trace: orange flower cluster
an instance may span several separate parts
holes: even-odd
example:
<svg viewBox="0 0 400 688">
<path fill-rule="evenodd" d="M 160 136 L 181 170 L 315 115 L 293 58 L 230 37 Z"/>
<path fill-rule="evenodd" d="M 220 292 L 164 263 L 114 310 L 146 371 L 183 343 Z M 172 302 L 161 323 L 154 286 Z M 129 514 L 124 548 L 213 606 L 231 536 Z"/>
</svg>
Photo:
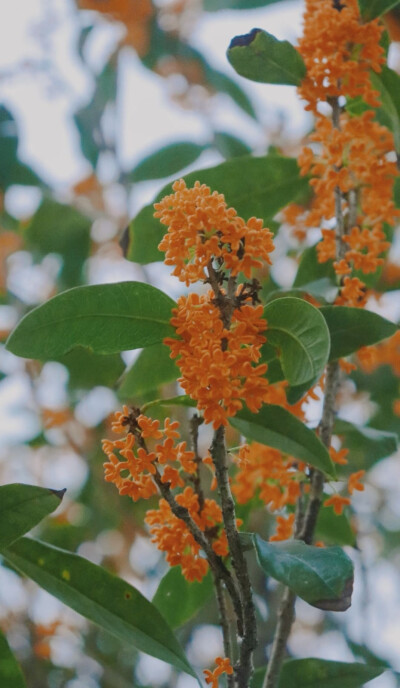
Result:
<svg viewBox="0 0 400 688">
<path fill-rule="evenodd" d="M 179 423 L 166 418 L 161 429 L 159 420 L 152 420 L 138 411 L 124 406 L 123 411 L 115 414 L 111 429 L 117 434 L 127 433 L 123 439 L 113 441 L 106 439 L 102 441 L 103 449 L 109 460 L 104 464 L 106 481 L 115 483 L 121 495 L 128 495 L 135 501 L 141 498 L 147 499 L 159 493 L 155 476 L 170 490 L 177 488 L 186 488 L 174 498 L 178 505 L 185 507 L 200 530 L 206 533 L 216 554 L 227 557 L 228 551 L 227 538 L 222 525 L 223 521 L 221 509 L 214 499 L 206 499 L 200 504 L 199 497 L 191 487 L 185 487 L 185 479 L 196 474 L 198 469 L 193 452 L 187 450 L 185 442 L 180 442 Z M 181 565 L 183 575 L 190 581 L 202 579 L 208 570 L 208 562 L 200 555 L 200 547 L 183 521 L 175 516 L 166 500 L 161 498 L 158 510 L 149 510 L 145 519 L 155 542 L 160 550 L 167 552 L 167 560 L 171 566 Z M 150 440 L 153 446 L 150 452 L 146 446 L 146 440 Z"/>
<path fill-rule="evenodd" d="M 238 453 L 238 463 L 239 467 L 232 485 L 232 490 L 239 504 L 243 504 L 249 501 L 258 493 L 259 497 L 271 511 L 281 509 L 287 505 L 295 505 L 300 493 L 300 477 L 298 468 L 294 466 L 294 460 L 290 457 L 284 457 L 279 450 L 255 442 L 249 445 L 242 446 Z"/>
<path fill-rule="evenodd" d="M 171 566 L 180 565 L 184 576 L 189 581 L 202 580 L 209 568 L 207 560 L 200 555 L 200 547 L 182 520 L 176 517 L 165 499 L 161 499 L 157 510 L 149 510 L 144 520 L 150 527 L 150 531 L 153 536 L 152 541 L 156 543 L 159 549 L 167 553 L 166 559 Z M 220 527 L 223 521 L 221 509 L 214 499 L 205 499 L 202 507 L 200 510 L 199 498 L 192 487 L 186 487 L 184 491 L 175 497 L 178 504 L 187 508 L 191 517 L 203 532 L 214 534 L 212 546 L 216 554 L 220 556 L 228 556 L 228 545 L 225 531 Z"/>
<path fill-rule="evenodd" d="M 126 28 L 126 35 L 123 42 L 133 46 L 141 57 L 148 52 L 150 41 L 150 28 L 149 23 L 154 14 L 154 8 L 151 0 L 115 0 L 81 0 L 77 0 L 81 9 L 94 10 L 109 15 L 114 19 L 123 23 Z"/>
<path fill-rule="evenodd" d="M 383 28 L 377 20 L 363 24 L 360 18 L 357 0 L 344 0 L 339 11 L 330 0 L 306 0 L 304 33 L 298 47 L 307 67 L 307 75 L 299 89 L 300 95 L 308 101 L 307 109 L 312 110 L 316 116 L 316 129 L 310 138 L 317 146 L 316 151 L 306 146 L 299 157 L 302 174 L 311 174 L 315 196 L 305 222 L 306 226 L 319 226 L 332 221 L 336 214 L 337 191 L 341 191 L 341 203 L 346 233 L 340 240 L 336 236 L 337 229 L 322 228 L 323 239 L 317 246 L 319 262 L 333 260 L 336 273 L 342 277 L 342 288 L 337 303 L 358 306 L 365 305 L 365 286 L 357 277 L 348 277 L 353 270 L 359 270 L 366 274 L 374 272 L 383 262 L 382 254 L 388 247 L 383 229 L 384 222 L 393 225 L 398 214 L 393 201 L 393 184 L 398 172 L 396 165 L 388 156 L 395 149 L 392 132 L 374 121 L 375 112 L 367 110 L 354 117 L 344 111 L 335 122 L 320 112 L 320 103 L 333 103 L 332 99 L 345 96 L 346 100 L 360 98 L 370 107 L 378 107 L 377 93 L 371 86 L 370 71 L 379 72 L 385 60 L 383 49 L 379 43 Z M 344 251 L 338 242 L 343 242 Z"/>
<path fill-rule="evenodd" d="M 259 359 L 261 346 L 266 340 L 262 333 L 266 328 L 266 322 L 263 318 L 263 307 L 245 304 L 233 311 L 230 329 L 224 327 L 219 310 L 215 304 L 213 292 L 204 295 L 192 294 L 180 297 L 171 322 L 180 338 L 178 339 L 168 338 L 163 341 L 171 348 L 171 358 L 178 358 L 177 363 L 183 376 L 178 380 L 185 392 L 197 401 L 198 408 L 204 411 L 204 418 L 207 423 L 212 422 L 215 429 L 228 423 L 227 418 L 235 415 L 242 407 L 243 399 L 251 411 L 256 412 L 261 406 L 268 387 L 268 382 L 264 376 L 267 369 L 267 364 L 254 365 Z"/>
<path fill-rule="evenodd" d="M 373 107 L 377 105 L 376 93 L 371 89 L 369 75 L 370 69 L 378 73 L 385 60 L 384 51 L 379 43 L 383 29 L 378 20 L 366 23 L 361 22 L 357 0 L 342 0 L 340 12 L 334 6 L 333 0 L 306 0 L 303 35 L 299 42 L 299 50 L 306 64 L 307 74 L 299 89 L 300 94 L 308 103 L 306 109 L 318 114 L 318 102 L 325 101 L 345 94 L 352 98 L 361 96 L 365 102 Z"/>
<path fill-rule="evenodd" d="M 219 678 L 222 674 L 233 675 L 233 670 L 229 658 L 225 658 L 217 657 L 215 660 L 217 667 L 214 671 L 206 670 L 202 671 L 205 675 L 205 682 L 211 686 L 211 688 L 218 688 L 219 684 Z"/>
<path fill-rule="evenodd" d="M 400 376 L 400 329 L 391 337 L 379 344 L 373 346 L 365 347 L 359 350 L 357 355 L 363 370 L 368 374 L 372 372 L 382 365 L 387 365 L 391 366 L 396 376 Z"/>
<path fill-rule="evenodd" d="M 160 202 L 155 204 L 155 217 L 159 218 L 161 223 L 168 226 L 168 231 L 159 245 L 159 251 L 165 251 L 165 264 L 176 266 L 172 273 L 187 285 L 197 281 L 204 281 L 207 277 L 204 268 L 215 261 L 222 261 L 225 268 L 231 271 L 232 276 L 242 272 L 248 279 L 251 275 L 251 270 L 262 266 L 262 260 L 270 264 L 269 254 L 274 250 L 271 232 L 263 227 L 263 221 L 252 216 L 247 223 L 238 216 L 234 208 L 228 208 L 223 195 L 216 192 L 211 193 L 210 188 L 196 181 L 193 188 L 187 188 L 185 181 L 181 179 L 173 184 L 174 193 L 163 198 Z"/>
<path fill-rule="evenodd" d="M 295 514 L 293 513 L 286 517 L 280 516 L 277 517 L 277 530 L 276 534 L 270 537 L 270 541 L 280 541 L 290 539 L 293 535 L 295 519 Z"/>
<path fill-rule="evenodd" d="M 334 494 L 324 502 L 324 507 L 332 506 L 333 509 L 336 515 L 341 515 L 345 506 L 351 505 L 351 500 L 347 497 L 338 494 Z M 352 495 L 355 490 L 362 491 L 364 490 L 364 485 L 360 482 L 365 474 L 365 470 L 361 470 L 350 474 L 348 479 L 347 488 L 349 494 Z M 335 462 L 343 464 L 347 462 L 343 455 L 347 454 L 347 450 L 341 450 L 337 454 L 342 457 Z"/>
</svg>

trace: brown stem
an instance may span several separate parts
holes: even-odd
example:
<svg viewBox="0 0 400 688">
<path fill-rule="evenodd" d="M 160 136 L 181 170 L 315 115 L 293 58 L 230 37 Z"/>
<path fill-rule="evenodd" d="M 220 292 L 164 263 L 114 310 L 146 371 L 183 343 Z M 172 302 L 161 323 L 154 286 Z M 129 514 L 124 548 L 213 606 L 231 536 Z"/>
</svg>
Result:
<svg viewBox="0 0 400 688">
<path fill-rule="evenodd" d="M 270 657 L 262 688 L 277 688 L 281 667 L 294 618 L 294 608 L 296 596 L 289 588 L 285 588 L 278 612 L 278 621 Z M 310 494 L 306 511 L 301 524 L 296 516 L 296 536 L 308 544 L 312 543 L 317 519 L 323 498 L 324 476 L 319 470 L 313 469 L 311 475 Z M 319 426 L 319 433 L 321 440 L 326 447 L 330 446 L 335 414 L 335 403 L 339 378 L 339 367 L 336 361 L 329 364 L 327 368 L 324 403 L 322 417 Z M 343 258 L 345 251 L 343 236 L 345 232 L 345 223 L 342 205 L 343 195 L 339 187 L 335 187 L 335 200 L 336 231 L 337 245 L 337 259 Z M 340 109 L 338 98 L 332 98 L 328 100 L 332 107 L 332 120 L 335 128 L 340 129 Z"/>
<path fill-rule="evenodd" d="M 154 478 L 162 496 L 168 503 L 172 512 L 175 516 L 183 521 L 190 531 L 196 541 L 201 547 L 205 553 L 208 561 L 212 570 L 219 578 L 223 580 L 230 595 L 235 612 L 237 616 L 238 631 L 239 635 L 243 635 L 244 631 L 242 621 L 242 605 L 240 595 L 234 580 L 220 557 L 216 555 L 211 545 L 206 536 L 192 519 L 187 508 L 177 503 L 171 491 L 168 483 L 163 483 L 157 468 Z"/>
<path fill-rule="evenodd" d="M 218 489 L 220 498 L 225 529 L 227 536 L 232 564 L 239 586 L 243 610 L 243 637 L 240 649 L 239 661 L 235 664 L 235 675 L 238 688 L 247 688 L 253 671 L 252 656 L 257 644 L 256 614 L 252 596 L 252 590 L 247 565 L 236 524 L 236 518 L 234 501 L 230 489 L 224 427 L 220 426 L 215 433 L 210 452 L 215 466 Z"/>
<path fill-rule="evenodd" d="M 225 594 L 221 579 L 218 576 L 214 575 L 214 584 L 219 613 L 220 624 L 222 629 L 224 650 L 225 657 L 232 659 L 232 646 L 230 634 L 229 622 L 226 603 Z M 235 688 L 234 683 L 235 679 L 234 674 L 227 675 L 228 688 Z"/>
</svg>

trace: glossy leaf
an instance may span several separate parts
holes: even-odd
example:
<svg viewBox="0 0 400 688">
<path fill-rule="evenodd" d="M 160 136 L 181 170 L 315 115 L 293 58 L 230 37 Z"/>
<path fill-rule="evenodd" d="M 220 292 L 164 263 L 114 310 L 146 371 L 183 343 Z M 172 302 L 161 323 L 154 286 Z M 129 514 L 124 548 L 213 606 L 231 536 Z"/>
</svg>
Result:
<svg viewBox="0 0 400 688">
<path fill-rule="evenodd" d="M 261 157 L 243 156 L 229 160 L 216 166 L 193 172 L 183 176 L 188 187 L 192 187 L 197 180 L 224 195 L 228 206 L 233 206 L 241 217 L 248 219 L 252 216 L 262 217 L 266 224 L 279 210 L 290 202 L 306 197 L 310 193 L 307 179 L 300 177 L 299 170 L 296 160 L 273 154 Z M 163 260 L 164 254 L 158 250 L 158 245 L 163 237 L 166 229 L 154 215 L 154 208 L 152 203 L 144 207 L 131 223 L 130 232 L 131 239 L 127 258 L 141 264 Z M 166 195 L 172 193 L 172 184 L 167 184 L 154 199 L 158 201 Z"/>
<path fill-rule="evenodd" d="M 158 149 L 146 157 L 140 162 L 136 166 L 131 172 L 125 175 L 125 181 L 132 182 L 139 182 L 147 180 L 164 178 L 175 174 L 184 168 L 195 162 L 207 146 L 187 141 L 173 143 Z"/>
<path fill-rule="evenodd" d="M 303 300 L 292 297 L 284 297 L 271 302 L 264 308 L 264 314 L 267 321 L 267 328 L 266 335 L 268 343 L 275 347 L 286 379 L 293 386 L 301 385 L 319 378 L 323 373 L 329 356 L 330 344 L 329 331 L 322 315 L 315 307 Z"/>
<path fill-rule="evenodd" d="M 166 346 L 162 344 L 157 344 L 143 350 L 132 366 L 125 375 L 119 388 L 119 397 L 123 399 L 127 399 L 147 393 L 156 390 L 162 385 L 175 380 L 180 376 L 180 372 L 174 361 L 170 357 L 170 349 Z"/>
<path fill-rule="evenodd" d="M 351 465 L 353 471 L 356 467 L 359 469 L 368 468 L 376 462 L 391 455 L 397 450 L 399 441 L 398 435 L 371 427 L 353 424 L 342 419 L 336 419 L 334 427 L 334 433 L 339 435 L 344 436 L 344 446 L 350 450 L 351 454 Z"/>
<path fill-rule="evenodd" d="M 267 542 L 255 534 L 252 536 L 259 563 L 266 574 L 286 585 L 300 597 L 310 604 L 321 609 L 336 611 L 344 611 L 350 606 L 353 580 L 353 563 L 340 547 L 329 547 L 323 548 L 307 545 L 303 542 L 298 540 L 288 540 L 280 542 Z"/>
<path fill-rule="evenodd" d="M 287 41 L 281 41 L 271 34 L 261 29 L 255 28 L 250 33 L 234 37 L 231 42 L 227 52 L 227 58 L 238 74 L 251 80 L 264 83 L 290 85 L 299 86 L 306 74 L 306 68 L 302 57 L 291 43 Z"/>
<path fill-rule="evenodd" d="M 396 72 L 383 64 L 380 74 L 371 71 L 370 75 L 372 87 L 379 93 L 378 98 L 382 105 L 376 109 L 377 118 L 380 123 L 388 128 L 393 132 L 396 150 L 400 152 L 400 76 Z"/>
<path fill-rule="evenodd" d="M 386 667 L 372 666 L 356 662 L 350 663 L 340 662 L 316 658 L 307 658 L 305 659 L 290 659 L 283 663 L 279 681 L 279 688 L 362 688 L 364 684 L 382 674 Z M 251 683 L 251 688 L 262 688 L 266 667 L 256 670 Z"/>
<path fill-rule="evenodd" d="M 274 405 L 264 405 L 258 413 L 254 414 L 246 410 L 240 411 L 235 417 L 230 419 L 230 424 L 248 439 L 267 445 L 308 463 L 330 476 L 335 477 L 335 469 L 327 450 L 315 433 L 288 411 L 282 407 Z"/>
<path fill-rule="evenodd" d="M 210 572 L 205 576 L 201 582 L 195 581 L 189 583 L 182 574 L 179 567 L 176 566 L 169 569 L 161 581 L 154 596 L 152 601 L 168 623 L 172 628 L 176 628 L 182 625 L 188 621 L 206 604 L 213 594 L 213 584 Z"/>
<path fill-rule="evenodd" d="M 356 541 L 355 534 L 351 527 L 349 519 L 345 513 L 337 515 L 332 508 L 326 508 L 321 508 L 319 512 L 316 526 L 315 535 L 316 540 L 322 540 L 325 544 L 332 545 L 338 545 L 343 546 L 345 545 L 354 546 Z"/>
<path fill-rule="evenodd" d="M 25 231 L 27 246 L 33 253 L 42 256 L 52 253 L 59 254 L 63 260 L 61 275 L 62 284 L 66 287 L 74 287 L 82 281 L 82 270 L 85 260 L 89 257 L 90 245 L 90 231 L 92 224 L 92 220 L 74 208 L 46 198 L 38 209 Z"/>
<path fill-rule="evenodd" d="M 0 629 L 0 684 L 1 688 L 26 688 L 26 685 L 23 673 L 9 646 L 8 642 L 5 636 Z"/>
<path fill-rule="evenodd" d="M 69 375 L 68 384 L 69 389 L 90 389 L 96 386 L 104 386 L 113 387 L 124 371 L 125 365 L 120 355 L 116 354 L 102 355 L 94 353 L 87 349 L 81 347 L 77 347 L 68 353 L 55 359 L 67 367 Z"/>
<path fill-rule="evenodd" d="M 396 6 L 400 4 L 400 0 L 358 0 L 361 15 L 363 19 L 367 22 L 372 20 L 379 16 L 384 14 Z"/>
<path fill-rule="evenodd" d="M 330 360 L 335 360 L 355 352 L 362 347 L 374 344 L 393 335 L 398 329 L 396 325 L 377 314 L 363 309 L 343 306 L 324 306 L 320 310 L 326 321 L 329 329 L 331 341 Z"/>
<path fill-rule="evenodd" d="M 59 506 L 66 490 L 55 490 L 24 484 L 15 483 L 0 486 L 0 548 L 4 548 L 29 531 Z"/>
<path fill-rule="evenodd" d="M 140 592 L 126 582 L 99 566 L 77 555 L 41 542 L 22 537 L 3 552 L 6 559 L 18 570 L 33 580 L 47 591 L 79 613 L 119 638 L 146 653 L 163 660 L 188 673 L 195 675 L 186 658 L 171 629 L 153 604 L 146 599 Z"/>
<path fill-rule="evenodd" d="M 130 349 L 145 347 L 162 341 L 164 337 L 173 335 L 174 331 L 169 322 L 174 301 L 164 293 L 152 286 L 137 282 L 122 282 L 120 283 L 78 287 L 64 292 L 28 313 L 21 321 L 8 339 L 7 348 L 18 356 L 48 360 L 64 354 L 78 346 L 86 347 L 98 354 L 111 354 Z"/>
</svg>

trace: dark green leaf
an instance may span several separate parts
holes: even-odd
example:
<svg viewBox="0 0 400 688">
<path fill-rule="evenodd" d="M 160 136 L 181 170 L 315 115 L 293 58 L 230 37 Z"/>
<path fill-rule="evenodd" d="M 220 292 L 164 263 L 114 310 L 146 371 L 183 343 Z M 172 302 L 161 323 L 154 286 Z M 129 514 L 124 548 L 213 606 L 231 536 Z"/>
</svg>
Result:
<svg viewBox="0 0 400 688">
<path fill-rule="evenodd" d="M 79 556 L 44 543 L 22 537 L 3 553 L 7 560 L 21 572 L 29 577 L 50 593 L 79 613 L 124 641 L 133 645 L 140 650 L 165 661 L 190 674 L 195 675 L 186 658 L 171 629 L 153 604 L 148 601 L 140 592 L 126 582 L 102 568 Z"/>
<path fill-rule="evenodd" d="M 118 283 L 79 287 L 63 292 L 26 315 L 11 334 L 7 342 L 7 348 L 18 356 L 43 360 L 51 360 L 66 353 L 75 347 L 86 347 L 99 354 L 109 354 L 131 349 L 145 347 L 162 341 L 164 337 L 174 335 L 174 330 L 169 322 L 174 301 L 155 287 L 140 282 L 122 282 Z"/>
<path fill-rule="evenodd" d="M 393 335 L 398 329 L 395 324 L 372 312 L 363 309 L 343 306 L 324 306 L 320 310 L 326 321 L 329 329 L 331 340 L 330 360 L 335 360 L 355 352 L 362 347 L 374 344 Z"/>
<path fill-rule="evenodd" d="M 125 365 L 122 360 L 119 354 L 102 355 L 93 353 L 88 349 L 78 347 L 63 356 L 58 357 L 56 360 L 67 367 L 69 374 L 68 385 L 70 389 L 91 389 L 96 386 L 102 386 L 113 387 L 122 374 L 125 369 Z"/>
<path fill-rule="evenodd" d="M 215 132 L 214 137 L 215 146 L 222 155 L 227 159 L 234 157 L 238 157 L 243 155 L 247 155 L 251 153 L 251 149 L 246 143 L 234 136 L 225 132 Z"/>
<path fill-rule="evenodd" d="M 385 13 L 399 4 L 400 4 L 400 0 L 358 0 L 361 15 L 364 21 L 368 22 Z"/>
<path fill-rule="evenodd" d="M 329 547 L 323 548 L 307 545 L 303 542 L 298 540 L 288 540 L 280 542 L 267 542 L 254 533 L 252 537 L 255 546 L 259 563 L 266 574 L 286 585 L 300 597 L 310 604 L 319 608 L 334 611 L 344 611 L 350 606 L 353 580 L 353 563 L 340 547 Z"/>
<path fill-rule="evenodd" d="M 170 144 L 155 151 L 138 163 L 136 167 L 129 173 L 124 176 L 125 181 L 130 182 L 139 182 L 147 180 L 164 178 L 175 174 L 195 161 L 208 146 L 183 141 Z"/>
<path fill-rule="evenodd" d="M 243 156 L 224 162 L 217 166 L 193 172 L 183 176 L 188 187 L 192 187 L 197 180 L 224 195 L 228 206 L 233 206 L 241 217 L 247 218 L 254 216 L 262 218 L 266 224 L 279 210 L 290 202 L 304 198 L 309 192 L 308 181 L 300 176 L 296 160 L 273 154 L 262 157 Z M 130 229 L 131 239 L 127 258 L 141 264 L 163 260 L 163 255 L 157 248 L 167 229 L 154 216 L 154 208 L 151 204 L 144 207 L 132 222 Z M 158 201 L 166 195 L 172 193 L 172 184 L 168 184 L 160 192 L 155 200 Z"/>
<path fill-rule="evenodd" d="M 319 263 L 317 257 L 316 244 L 304 250 L 302 254 L 299 266 L 293 285 L 293 287 L 301 287 L 311 282 L 314 282 L 323 279 L 327 279 L 331 282 L 332 286 L 336 286 L 336 276 L 331 262 Z"/>
<path fill-rule="evenodd" d="M 271 34 L 261 29 L 253 29 L 249 34 L 237 36 L 231 41 L 227 54 L 228 59 L 238 74 L 249 79 L 257 82 L 298 86 L 306 76 L 306 68 L 302 57 L 289 41 L 280 41 Z"/>
<path fill-rule="evenodd" d="M 64 205 L 49 199 L 45 199 L 33 217 L 25 232 L 27 247 L 41 256 L 51 253 L 62 255 L 63 263 L 61 277 L 63 284 L 67 287 L 77 286 L 82 280 L 82 268 L 90 250 L 90 232 L 92 220 L 69 205 Z"/>
<path fill-rule="evenodd" d="M 321 540 L 326 544 L 355 546 L 355 534 L 351 527 L 349 520 L 345 513 L 339 515 L 334 512 L 332 508 L 321 508 L 319 512 L 316 526 L 315 535 L 316 540 Z"/>
<path fill-rule="evenodd" d="M 329 332 L 323 317 L 315 307 L 303 300 L 291 297 L 285 297 L 275 300 L 266 305 L 264 312 L 268 327 L 266 333 L 268 343 L 275 347 L 286 379 L 293 386 L 311 383 L 322 375 L 329 356 L 330 344 Z"/>
<path fill-rule="evenodd" d="M 274 405 L 264 405 L 257 414 L 253 414 L 249 411 L 245 410 L 240 411 L 236 417 L 230 419 L 230 424 L 248 439 L 267 445 L 308 463 L 330 476 L 335 477 L 335 469 L 326 448 L 313 431 L 288 411 L 282 407 Z"/>
<path fill-rule="evenodd" d="M 26 688 L 25 680 L 22 671 L 15 658 L 10 648 L 6 638 L 0 630 L 0 682 L 1 688 Z"/>
<path fill-rule="evenodd" d="M 284 291 L 280 290 L 270 292 L 268 296 L 268 301 L 287 296 L 297 296 L 300 294 L 307 294 L 312 296 L 321 302 L 333 302 L 338 293 L 338 287 L 332 283 L 331 279 L 324 277 L 317 280 L 308 282 L 300 286 L 294 286 Z"/>
<path fill-rule="evenodd" d="M 119 397 L 123 399 L 127 399 L 142 395 L 158 389 L 162 385 L 175 380 L 180 376 L 180 372 L 174 361 L 170 357 L 170 349 L 166 346 L 162 344 L 157 344 L 143 350 L 132 366 L 125 375 L 119 388 Z"/>
<path fill-rule="evenodd" d="M 283 664 L 279 681 L 279 688 L 362 688 L 364 684 L 378 676 L 384 671 L 383 667 L 366 665 L 361 663 L 347 663 L 315 658 L 307 658 L 305 659 L 294 659 L 288 660 Z M 265 675 L 266 667 L 256 670 L 250 688 L 262 688 L 263 679 Z"/>
<path fill-rule="evenodd" d="M 195 581 L 189 583 L 182 574 L 179 567 L 175 566 L 170 569 L 162 579 L 154 596 L 152 601 L 168 623 L 172 628 L 176 628 L 182 625 L 192 618 L 205 604 L 211 597 L 213 593 L 213 584 L 211 575 L 209 572 L 201 582 Z"/>
<path fill-rule="evenodd" d="M 233 10 L 244 10 L 268 6 L 283 1 L 281 0 L 203 0 L 203 7 L 205 11 L 214 12 L 226 9 Z"/>
<path fill-rule="evenodd" d="M 379 94 L 378 98 L 381 102 L 381 106 L 376 109 L 377 118 L 380 123 L 388 128 L 393 132 L 395 144 L 395 149 L 400 153 L 400 76 L 396 72 L 385 65 L 383 65 L 380 73 L 378 74 L 372 71 L 370 72 L 371 83 L 373 87 Z"/>
<path fill-rule="evenodd" d="M 398 444 L 398 436 L 394 433 L 382 431 L 372 427 L 353 424 L 341 419 L 336 419 L 333 433 L 344 436 L 344 444 L 351 452 L 351 461 L 352 471 L 356 467 L 361 469 L 368 468 L 376 462 L 391 455 L 397 450 Z"/>
<path fill-rule="evenodd" d="M 0 548 L 4 548 L 29 531 L 58 507 L 66 490 L 53 490 L 35 486 L 15 483 L 0 486 Z"/>
</svg>

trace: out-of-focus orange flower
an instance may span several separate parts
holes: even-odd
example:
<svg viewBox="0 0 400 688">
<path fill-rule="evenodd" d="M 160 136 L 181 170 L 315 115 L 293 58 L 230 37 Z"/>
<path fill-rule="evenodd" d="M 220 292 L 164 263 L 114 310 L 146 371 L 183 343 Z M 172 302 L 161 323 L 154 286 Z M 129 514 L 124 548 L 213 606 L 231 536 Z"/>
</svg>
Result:
<svg viewBox="0 0 400 688">
<path fill-rule="evenodd" d="M 354 490 L 362 491 L 365 489 L 363 484 L 360 482 L 361 478 L 365 475 L 365 470 L 362 470 L 355 472 L 350 475 L 348 481 L 348 492 L 353 495 Z"/>
<path fill-rule="evenodd" d="M 239 467 L 232 484 L 232 490 L 239 504 L 243 504 L 249 501 L 258 493 L 260 498 L 271 511 L 280 509 L 287 505 L 294 505 L 300 493 L 300 482 L 298 469 L 293 466 L 294 460 L 290 457 L 284 457 L 280 451 L 255 442 L 240 448 L 237 459 Z"/>
<path fill-rule="evenodd" d="M 358 351 L 357 355 L 362 369 L 367 373 L 371 373 L 382 365 L 390 365 L 397 376 L 400 376 L 400 329 L 391 337 L 379 344 L 368 347 L 364 347 Z"/>
<path fill-rule="evenodd" d="M 71 420 L 72 416 L 70 409 L 64 409 L 56 410 L 48 408 L 42 408 L 42 414 L 43 424 L 46 429 L 48 429 L 61 426 Z"/>
<path fill-rule="evenodd" d="M 217 657 L 215 660 L 217 667 L 214 671 L 206 670 L 202 671 L 205 675 L 205 682 L 211 686 L 211 688 L 218 688 L 219 684 L 219 678 L 222 674 L 233 675 L 233 670 L 229 658 L 225 658 Z"/>
<path fill-rule="evenodd" d="M 126 35 L 123 42 L 133 46 L 140 56 L 146 55 L 150 42 L 150 23 L 154 13 L 154 8 L 151 0 L 78 0 L 79 7 L 82 9 L 93 10 L 109 15 L 115 20 L 122 22 L 126 28 Z"/>
<path fill-rule="evenodd" d="M 23 243 L 22 237 L 15 232 L 2 230 L 4 231 L 0 231 L 0 292 L 4 292 L 6 290 L 7 274 L 7 266 L 6 262 L 9 255 L 21 248 Z"/>
<path fill-rule="evenodd" d="M 263 221 L 253 217 L 246 222 L 238 216 L 234 208 L 228 208 L 223 195 L 216 192 L 211 193 L 210 188 L 198 182 L 191 188 L 186 187 L 185 181 L 181 179 L 173 184 L 174 193 L 163 198 L 160 202 L 155 204 L 155 217 L 159 218 L 161 223 L 168 226 L 168 231 L 159 245 L 159 250 L 165 252 L 165 265 L 174 265 L 173 274 L 188 285 L 193 282 L 206 280 L 207 276 L 205 270 L 210 262 L 217 260 L 223 261 L 225 268 L 235 275 L 242 271 L 246 278 L 251 278 L 251 270 L 262 266 L 262 261 L 270 263 L 269 255 L 274 249 L 271 232 L 263 226 Z"/>
<path fill-rule="evenodd" d="M 350 499 L 342 496 L 338 494 L 334 494 L 333 496 L 329 498 L 324 502 L 323 506 L 326 507 L 332 506 L 336 515 L 341 515 L 343 511 L 344 507 L 350 505 L 351 501 Z"/>
<path fill-rule="evenodd" d="M 340 450 L 335 450 L 335 449 L 332 445 L 329 449 L 329 453 L 331 458 L 334 463 L 341 465 L 345 465 L 349 462 L 347 461 L 346 457 L 349 452 L 349 450 L 345 448 L 341 448 Z"/>
<path fill-rule="evenodd" d="M 286 517 L 279 516 L 277 518 L 277 533 L 269 538 L 270 541 L 282 541 L 292 538 L 295 519 L 295 514 L 293 513 Z"/>
</svg>

